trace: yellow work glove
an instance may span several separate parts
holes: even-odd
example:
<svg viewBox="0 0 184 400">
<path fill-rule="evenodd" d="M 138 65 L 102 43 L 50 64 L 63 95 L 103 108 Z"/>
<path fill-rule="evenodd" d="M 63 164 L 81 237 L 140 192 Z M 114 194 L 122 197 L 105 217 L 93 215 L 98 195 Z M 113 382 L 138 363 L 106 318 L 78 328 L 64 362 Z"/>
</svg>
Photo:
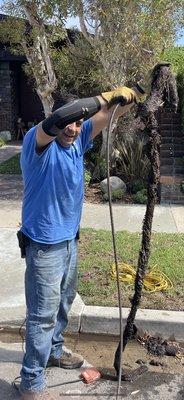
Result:
<svg viewBox="0 0 184 400">
<path fill-rule="evenodd" d="M 135 90 L 124 86 L 125 87 L 119 87 L 112 91 L 103 93 L 100 95 L 104 98 L 103 99 L 107 101 L 108 105 L 108 107 L 111 107 L 112 105 L 120 103 L 121 107 L 122 106 L 133 103 L 134 102 L 139 102 L 139 90 L 136 86 L 136 92 Z M 144 95 L 143 94 L 143 92 L 141 88 L 140 96 Z"/>
</svg>

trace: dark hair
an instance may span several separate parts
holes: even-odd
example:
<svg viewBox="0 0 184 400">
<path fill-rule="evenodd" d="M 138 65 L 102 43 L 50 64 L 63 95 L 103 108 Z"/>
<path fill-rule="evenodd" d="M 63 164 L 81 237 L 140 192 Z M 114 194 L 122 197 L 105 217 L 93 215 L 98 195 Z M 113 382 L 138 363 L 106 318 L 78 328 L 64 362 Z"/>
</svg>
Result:
<svg viewBox="0 0 184 400">
<path fill-rule="evenodd" d="M 61 92 L 58 91 L 53 94 L 54 104 L 52 108 L 52 112 L 53 112 L 64 105 L 77 99 L 79 98 L 74 94 L 70 93 L 69 93 L 65 91 L 64 90 L 61 95 Z"/>
</svg>

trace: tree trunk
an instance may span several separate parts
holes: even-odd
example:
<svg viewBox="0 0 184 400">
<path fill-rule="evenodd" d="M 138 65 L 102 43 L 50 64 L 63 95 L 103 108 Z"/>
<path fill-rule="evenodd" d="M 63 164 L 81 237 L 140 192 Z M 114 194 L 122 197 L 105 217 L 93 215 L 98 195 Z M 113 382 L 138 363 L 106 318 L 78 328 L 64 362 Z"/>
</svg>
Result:
<svg viewBox="0 0 184 400">
<path fill-rule="evenodd" d="M 37 93 L 39 97 L 43 107 L 44 112 L 44 116 L 46 117 L 50 115 L 54 102 L 52 95 L 50 95 L 44 96 L 44 92 L 39 91 L 39 88 L 37 88 Z"/>
<path fill-rule="evenodd" d="M 49 46 L 46 33 L 44 24 L 37 14 L 37 10 L 32 7 L 32 4 L 26 3 L 23 7 L 27 18 L 32 28 L 36 33 L 36 41 L 33 35 L 33 45 L 30 46 L 29 42 L 27 43 L 25 38 L 22 44 L 29 64 L 30 64 L 36 83 L 36 90 L 39 97 L 42 103 L 44 111 L 45 116 L 48 116 L 50 114 L 54 101 L 52 95 L 56 89 L 58 85 L 57 79 L 54 71 L 51 59 L 49 52 Z"/>
</svg>

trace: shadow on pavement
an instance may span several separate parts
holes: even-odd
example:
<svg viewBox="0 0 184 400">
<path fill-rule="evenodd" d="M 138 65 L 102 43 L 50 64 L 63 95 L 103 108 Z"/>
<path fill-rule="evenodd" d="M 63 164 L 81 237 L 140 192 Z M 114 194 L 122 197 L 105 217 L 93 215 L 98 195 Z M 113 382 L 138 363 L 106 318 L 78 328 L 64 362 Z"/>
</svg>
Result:
<svg viewBox="0 0 184 400">
<path fill-rule="evenodd" d="M 1 363 L 13 363 L 20 364 L 22 363 L 23 353 L 24 352 L 20 351 L 11 350 L 0 347 L 0 357 Z"/>
<path fill-rule="evenodd" d="M 23 189 L 23 185 L 22 176 L 18 175 L 7 175 L 1 174 L 0 177 L 0 201 L 3 200 L 22 200 Z"/>
<path fill-rule="evenodd" d="M 14 389 L 12 385 L 6 381 L 2 379 L 0 379 L 0 391 L 1 399 L 4 400 L 10 400 L 19 399 L 20 397 L 19 392 Z"/>
</svg>

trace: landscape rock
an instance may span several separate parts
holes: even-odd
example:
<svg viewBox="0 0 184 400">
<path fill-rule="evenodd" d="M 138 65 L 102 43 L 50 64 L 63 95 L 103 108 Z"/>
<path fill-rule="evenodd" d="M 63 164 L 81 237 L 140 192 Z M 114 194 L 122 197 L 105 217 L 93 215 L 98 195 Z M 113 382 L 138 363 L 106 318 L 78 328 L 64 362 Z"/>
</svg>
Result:
<svg viewBox="0 0 184 400">
<path fill-rule="evenodd" d="M 10 131 L 1 131 L 0 134 L 0 138 L 6 141 L 11 141 L 11 135 Z"/>
<path fill-rule="evenodd" d="M 125 193 L 126 189 L 126 185 L 119 177 L 113 176 L 111 177 L 110 178 L 110 186 L 111 190 L 113 190 L 122 189 Z M 103 193 L 107 193 L 108 191 L 107 178 L 100 182 L 100 187 Z"/>
</svg>

